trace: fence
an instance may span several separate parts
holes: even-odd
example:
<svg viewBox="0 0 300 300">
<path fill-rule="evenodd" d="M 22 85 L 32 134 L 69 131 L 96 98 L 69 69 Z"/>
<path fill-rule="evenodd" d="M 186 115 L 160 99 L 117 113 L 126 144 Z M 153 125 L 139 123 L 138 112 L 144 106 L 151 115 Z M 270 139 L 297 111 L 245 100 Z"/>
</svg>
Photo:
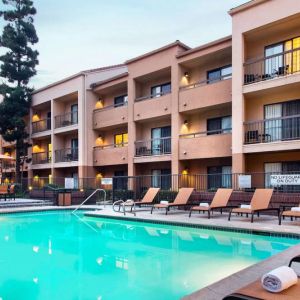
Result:
<svg viewBox="0 0 300 300">
<path fill-rule="evenodd" d="M 73 190 L 82 191 L 93 190 L 101 188 L 107 191 L 108 200 L 141 199 L 149 187 L 160 187 L 159 199 L 172 201 L 175 197 L 179 189 L 183 187 L 192 187 L 198 192 L 214 192 L 219 188 L 232 188 L 236 191 L 252 192 L 257 188 L 262 188 L 273 187 L 276 193 L 291 193 L 295 194 L 300 192 L 300 171 L 296 172 L 272 173 L 230 174 L 232 173 L 212 174 L 181 175 L 158 175 L 128 176 L 112 177 L 112 185 L 103 184 L 101 178 L 74 178 L 74 185 Z M 47 186 L 55 188 L 65 188 L 65 178 L 39 177 L 34 178 L 24 179 L 22 184 L 25 189 L 30 187 L 30 190 L 40 190 Z M 286 181 L 273 186 L 274 177 L 271 181 L 271 175 L 285 175 Z M 286 177 L 290 174 L 290 178 Z"/>
</svg>

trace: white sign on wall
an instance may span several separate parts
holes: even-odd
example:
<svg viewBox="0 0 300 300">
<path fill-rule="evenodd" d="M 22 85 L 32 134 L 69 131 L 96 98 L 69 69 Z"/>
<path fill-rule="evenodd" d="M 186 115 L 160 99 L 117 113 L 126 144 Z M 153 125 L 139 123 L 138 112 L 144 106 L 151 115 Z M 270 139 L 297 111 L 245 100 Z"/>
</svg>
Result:
<svg viewBox="0 0 300 300">
<path fill-rule="evenodd" d="M 291 174 L 281 175 L 277 175 L 273 174 L 275 175 L 270 175 L 270 184 L 273 186 L 290 185 L 300 185 L 300 174 Z"/>
<path fill-rule="evenodd" d="M 238 184 L 239 188 L 251 188 L 251 175 L 239 175 L 238 178 Z"/>
<path fill-rule="evenodd" d="M 101 184 L 104 185 L 112 185 L 113 183 L 113 182 L 112 178 L 101 178 Z"/>
<path fill-rule="evenodd" d="M 74 189 L 75 185 L 75 183 L 74 178 L 65 178 L 65 189 Z"/>
</svg>

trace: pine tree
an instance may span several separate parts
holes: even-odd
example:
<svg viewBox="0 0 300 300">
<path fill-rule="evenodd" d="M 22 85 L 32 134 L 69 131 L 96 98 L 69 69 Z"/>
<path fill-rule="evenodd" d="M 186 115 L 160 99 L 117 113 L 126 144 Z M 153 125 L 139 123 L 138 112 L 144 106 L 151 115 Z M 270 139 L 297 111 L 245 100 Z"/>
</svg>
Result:
<svg viewBox="0 0 300 300">
<path fill-rule="evenodd" d="M 5 23 L 2 34 L 0 37 L 0 47 L 5 48 L 6 53 L 0 56 L 0 76 L 2 79 L 0 86 L 0 95 L 2 95 L 2 101 L 0 104 L 0 133 L 5 140 L 9 142 L 15 142 L 16 148 L 16 181 L 20 182 L 20 167 L 28 144 L 25 141 L 28 136 L 26 129 L 26 116 L 28 116 L 31 102 L 31 94 L 33 90 L 29 85 L 29 81 L 36 73 L 36 69 L 38 53 L 32 46 L 38 42 L 38 39 L 34 25 L 33 17 L 36 13 L 32 0 L 2 0 L 6 9 L 0 10 L 0 17 L 4 19 Z"/>
</svg>

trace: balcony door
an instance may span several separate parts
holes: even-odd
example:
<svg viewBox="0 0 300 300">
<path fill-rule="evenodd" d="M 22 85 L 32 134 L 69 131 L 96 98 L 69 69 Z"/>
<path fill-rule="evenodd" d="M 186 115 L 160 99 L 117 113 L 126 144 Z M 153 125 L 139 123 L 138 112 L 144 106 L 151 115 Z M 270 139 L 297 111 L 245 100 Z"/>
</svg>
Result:
<svg viewBox="0 0 300 300">
<path fill-rule="evenodd" d="M 78 104 L 73 104 L 71 107 L 71 124 L 77 124 L 78 122 Z"/>
<path fill-rule="evenodd" d="M 170 140 L 171 134 L 171 126 L 164 126 L 166 127 L 157 128 L 153 128 L 151 131 L 151 149 L 152 155 L 157 155 L 171 153 L 171 138 Z"/>
<path fill-rule="evenodd" d="M 75 138 L 71 140 L 71 152 L 72 160 L 78 160 L 78 140 L 79 139 Z"/>
<path fill-rule="evenodd" d="M 51 111 L 47 113 L 47 121 L 46 122 L 47 126 L 47 130 L 50 130 L 51 128 Z"/>
<path fill-rule="evenodd" d="M 277 119 L 282 117 L 282 104 L 280 103 L 278 104 L 267 105 L 264 107 L 265 113 L 265 139 L 271 142 L 273 141 L 277 141 L 282 139 L 282 119 Z"/>
</svg>

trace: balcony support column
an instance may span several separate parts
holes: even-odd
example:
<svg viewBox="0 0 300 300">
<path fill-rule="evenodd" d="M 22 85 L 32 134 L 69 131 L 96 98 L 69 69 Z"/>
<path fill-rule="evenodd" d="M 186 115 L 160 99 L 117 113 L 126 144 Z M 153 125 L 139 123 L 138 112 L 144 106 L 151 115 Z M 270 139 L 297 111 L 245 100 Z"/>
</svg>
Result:
<svg viewBox="0 0 300 300">
<path fill-rule="evenodd" d="M 241 153 L 234 153 L 236 154 L 232 154 L 232 173 L 244 173 L 246 172 L 245 159 L 245 154 Z"/>
</svg>

